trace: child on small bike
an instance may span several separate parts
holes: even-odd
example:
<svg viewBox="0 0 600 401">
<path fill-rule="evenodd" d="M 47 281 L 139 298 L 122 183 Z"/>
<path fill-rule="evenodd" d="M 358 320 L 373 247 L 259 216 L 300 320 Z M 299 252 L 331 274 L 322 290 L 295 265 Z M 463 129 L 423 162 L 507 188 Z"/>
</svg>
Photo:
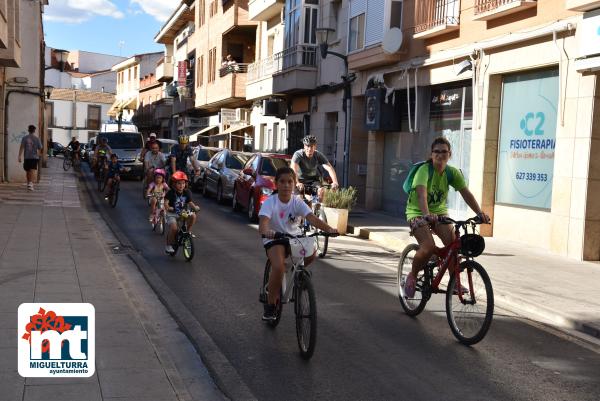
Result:
<svg viewBox="0 0 600 401">
<path fill-rule="evenodd" d="M 169 190 L 169 186 L 165 183 L 166 174 L 165 170 L 161 169 L 154 169 L 154 180 L 149 185 L 147 190 L 146 195 L 149 199 L 150 209 L 151 209 L 149 219 L 150 222 L 152 222 L 155 214 L 157 205 L 164 197 Z"/>
<path fill-rule="evenodd" d="M 301 219 L 305 218 L 314 226 L 323 231 L 330 233 L 337 233 L 337 230 L 333 228 L 315 216 L 309 207 L 299 196 L 293 195 L 297 180 L 294 170 L 289 167 L 281 167 L 276 171 L 275 182 L 278 191 L 265 200 L 259 212 L 259 232 L 263 237 L 263 244 L 272 267 L 268 285 L 268 302 L 262 319 L 267 321 L 276 319 L 275 313 L 285 268 L 285 260 L 290 251 L 289 238 L 274 239 L 277 232 L 292 235 L 302 235 L 299 224 Z M 304 257 L 304 265 L 308 266 L 315 258 L 316 251 L 313 247 L 312 253 Z"/>
<path fill-rule="evenodd" d="M 423 269 L 435 251 L 435 244 L 432 231 L 447 245 L 454 240 L 453 226 L 438 223 L 438 216 L 447 216 L 447 198 L 450 186 L 460 193 L 467 204 L 481 219 L 485 224 L 491 220 L 488 215 L 483 213 L 476 199 L 467 187 L 465 180 L 460 170 L 447 164 L 451 156 L 451 144 L 445 137 L 436 137 L 431 146 L 431 156 L 429 160 L 418 168 L 414 176 L 406 208 L 406 218 L 410 226 L 410 233 L 418 242 L 419 248 L 414 257 L 412 264 L 412 270 L 407 276 L 404 286 L 405 295 L 409 298 L 414 297 L 418 272 Z"/>
<path fill-rule="evenodd" d="M 118 155 L 114 153 L 110 155 L 110 160 L 105 167 L 107 171 L 107 182 L 105 195 L 105 199 L 108 200 L 109 196 L 112 192 L 113 184 L 116 181 L 120 181 L 120 172 L 127 170 L 121 164 L 118 160 Z"/>
<path fill-rule="evenodd" d="M 165 197 L 166 223 L 168 229 L 167 233 L 165 251 L 168 254 L 173 254 L 175 251 L 173 247 L 178 230 L 177 219 L 180 213 L 190 205 L 196 213 L 199 211 L 199 207 L 193 203 L 191 191 L 187 187 L 188 176 L 182 171 L 177 171 L 171 176 L 172 184 L 172 188 L 167 193 Z M 196 220 L 196 215 L 192 212 L 187 218 L 186 221 L 189 233 Z"/>
</svg>

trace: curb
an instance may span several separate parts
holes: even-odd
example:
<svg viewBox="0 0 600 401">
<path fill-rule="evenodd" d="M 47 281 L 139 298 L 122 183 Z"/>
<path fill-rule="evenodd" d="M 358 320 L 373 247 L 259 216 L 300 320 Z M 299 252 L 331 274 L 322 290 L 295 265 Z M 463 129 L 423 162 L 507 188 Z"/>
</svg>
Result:
<svg viewBox="0 0 600 401">
<path fill-rule="evenodd" d="M 206 331 L 189 310 L 179 299 L 154 270 L 138 250 L 128 255 L 144 277 L 149 285 L 156 294 L 201 357 L 216 384 L 225 396 L 233 400 L 257 400 L 237 372 Z M 95 198 L 85 174 L 82 173 L 82 179 L 92 203 L 122 246 L 135 249 L 130 241 Z"/>
<path fill-rule="evenodd" d="M 590 341 L 597 345 L 597 339 L 600 339 L 600 328 L 596 327 L 584 322 L 568 318 L 559 314 L 555 311 L 525 299 L 519 298 L 512 295 L 508 296 L 494 292 L 495 302 L 497 306 L 521 317 L 553 326 L 557 329 L 572 334 L 573 330 L 583 335 L 591 337 Z M 348 232 L 352 233 L 360 238 L 373 241 L 384 247 L 397 252 L 413 242 L 408 240 L 404 240 L 392 237 L 384 233 L 371 232 L 368 228 L 353 226 L 348 223 Z"/>
</svg>

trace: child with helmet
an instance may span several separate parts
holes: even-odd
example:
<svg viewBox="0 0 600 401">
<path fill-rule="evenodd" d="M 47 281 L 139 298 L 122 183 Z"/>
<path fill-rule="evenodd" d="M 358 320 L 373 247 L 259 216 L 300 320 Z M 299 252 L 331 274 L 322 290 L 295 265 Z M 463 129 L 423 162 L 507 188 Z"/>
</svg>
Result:
<svg viewBox="0 0 600 401">
<path fill-rule="evenodd" d="M 156 212 L 156 208 L 159 203 L 165 196 L 170 187 L 165 183 L 166 177 L 166 173 L 164 169 L 159 168 L 154 170 L 154 178 L 148 187 L 146 195 L 149 199 L 150 209 L 151 209 L 149 219 L 151 223 Z"/>
<path fill-rule="evenodd" d="M 165 197 L 166 222 L 167 228 L 167 234 L 165 250 L 166 254 L 172 254 L 175 252 L 173 246 L 178 229 L 177 222 L 177 218 L 182 211 L 190 206 L 195 212 L 199 212 L 199 207 L 193 203 L 191 191 L 187 187 L 188 177 L 183 171 L 176 171 L 171 177 L 172 187 L 167 193 Z M 196 215 L 192 212 L 187 218 L 187 226 L 190 233 L 192 227 L 196 220 Z"/>
</svg>

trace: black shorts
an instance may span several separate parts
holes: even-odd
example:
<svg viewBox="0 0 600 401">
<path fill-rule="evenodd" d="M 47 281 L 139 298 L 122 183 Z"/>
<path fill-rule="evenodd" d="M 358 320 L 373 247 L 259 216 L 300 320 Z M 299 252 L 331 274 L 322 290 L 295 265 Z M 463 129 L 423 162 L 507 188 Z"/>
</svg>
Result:
<svg viewBox="0 0 600 401">
<path fill-rule="evenodd" d="M 285 257 L 287 257 L 291 254 L 291 250 L 288 238 L 279 238 L 281 239 L 276 239 L 264 244 L 265 251 L 267 251 L 272 247 L 278 245 L 283 245 L 285 248 Z"/>
<path fill-rule="evenodd" d="M 39 160 L 37 159 L 25 159 L 23 165 L 24 170 L 26 171 L 33 170 L 37 170 L 38 168 L 38 164 Z"/>
</svg>

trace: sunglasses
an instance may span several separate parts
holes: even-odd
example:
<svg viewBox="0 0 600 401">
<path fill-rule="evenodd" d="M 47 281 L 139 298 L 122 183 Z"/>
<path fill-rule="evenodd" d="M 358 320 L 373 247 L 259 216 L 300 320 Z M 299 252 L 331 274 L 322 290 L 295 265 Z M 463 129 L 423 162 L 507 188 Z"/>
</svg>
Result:
<svg viewBox="0 0 600 401">
<path fill-rule="evenodd" d="M 436 149 L 432 150 L 432 153 L 439 154 L 447 154 L 451 151 L 447 150 L 443 150 Z"/>
</svg>

